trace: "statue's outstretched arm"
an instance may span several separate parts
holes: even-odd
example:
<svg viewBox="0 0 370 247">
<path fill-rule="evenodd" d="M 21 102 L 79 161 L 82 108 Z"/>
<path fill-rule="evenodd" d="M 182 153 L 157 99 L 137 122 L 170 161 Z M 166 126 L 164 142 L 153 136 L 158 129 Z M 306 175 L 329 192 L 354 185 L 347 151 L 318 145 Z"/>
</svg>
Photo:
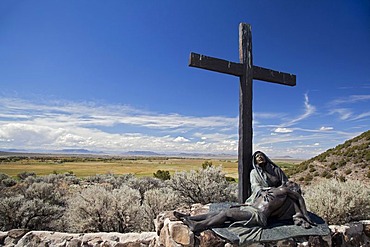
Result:
<svg viewBox="0 0 370 247">
<path fill-rule="evenodd" d="M 313 225 L 316 225 L 311 219 L 308 214 L 308 213 L 304 199 L 300 194 L 294 191 L 288 189 L 287 192 L 288 197 L 290 197 L 295 202 L 296 202 L 294 206 L 295 206 L 295 209 L 296 213 L 301 213 L 302 215 L 307 221 L 308 222 Z"/>
</svg>

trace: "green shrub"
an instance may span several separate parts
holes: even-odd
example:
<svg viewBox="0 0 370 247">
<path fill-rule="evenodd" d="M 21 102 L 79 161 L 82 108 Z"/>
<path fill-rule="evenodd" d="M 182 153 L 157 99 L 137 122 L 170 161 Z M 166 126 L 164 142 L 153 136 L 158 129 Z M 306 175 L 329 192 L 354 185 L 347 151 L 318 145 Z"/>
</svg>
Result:
<svg viewBox="0 0 370 247">
<path fill-rule="evenodd" d="M 304 179 L 304 181 L 308 182 L 311 181 L 312 181 L 313 177 L 311 174 L 307 174 Z"/>
<path fill-rule="evenodd" d="M 346 178 L 342 175 L 340 176 L 339 176 L 338 180 L 341 182 L 345 182 L 346 180 Z"/>
<path fill-rule="evenodd" d="M 36 173 L 34 172 L 24 172 L 20 173 L 17 175 L 19 179 L 23 180 L 30 176 L 35 177 L 36 177 Z"/>
<path fill-rule="evenodd" d="M 324 170 L 321 175 L 321 177 L 325 177 L 330 173 L 326 170 Z"/>
<path fill-rule="evenodd" d="M 236 182 L 236 179 L 232 177 L 227 176 L 225 177 L 228 182 Z"/>
<path fill-rule="evenodd" d="M 370 187 L 361 182 L 350 180 L 343 182 L 333 179 L 324 180 L 317 184 L 308 187 L 305 196 L 306 203 L 309 210 L 324 218 L 328 224 L 342 224 L 357 220 L 368 219 L 370 216 Z"/>
<path fill-rule="evenodd" d="M 345 169 L 345 174 L 348 175 L 353 172 L 352 171 L 351 169 L 347 169 L 346 171 Z"/>
<path fill-rule="evenodd" d="M 1 184 L 1 186 L 7 187 L 11 187 L 17 184 L 17 183 L 14 179 L 10 178 L 8 178 L 3 180 L 2 180 L 0 184 Z"/>
<path fill-rule="evenodd" d="M 154 177 L 162 180 L 169 180 L 171 178 L 170 173 L 169 171 L 165 170 L 157 170 L 154 174 L 153 172 Z"/>
<path fill-rule="evenodd" d="M 312 166 L 309 170 L 309 172 L 315 172 L 317 170 L 313 167 Z"/>
<path fill-rule="evenodd" d="M 213 165 L 211 161 L 204 161 L 202 164 L 202 168 L 205 169 L 209 167 L 212 167 Z"/>
<path fill-rule="evenodd" d="M 336 170 L 337 168 L 336 163 L 332 162 L 330 165 L 330 169 L 332 170 Z"/>
</svg>

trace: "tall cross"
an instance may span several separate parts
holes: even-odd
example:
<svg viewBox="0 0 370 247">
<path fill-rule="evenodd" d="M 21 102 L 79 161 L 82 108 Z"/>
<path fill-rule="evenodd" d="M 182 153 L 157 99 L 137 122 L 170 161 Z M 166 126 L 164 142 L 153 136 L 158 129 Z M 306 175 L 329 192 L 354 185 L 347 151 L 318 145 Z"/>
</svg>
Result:
<svg viewBox="0 0 370 247">
<path fill-rule="evenodd" d="M 252 90 L 252 83 L 253 79 L 271 82 L 291 86 L 296 86 L 296 75 L 276 71 L 256 66 L 253 65 L 252 54 L 252 44 L 251 25 L 240 22 L 239 29 L 239 51 L 240 63 L 236 63 L 216 58 L 206 56 L 194 53 L 190 54 L 189 66 L 200 68 L 236 76 L 240 77 L 239 110 L 239 134 L 238 157 L 238 198 L 241 203 L 245 201 L 251 193 L 250 174 L 252 167 Z"/>
</svg>

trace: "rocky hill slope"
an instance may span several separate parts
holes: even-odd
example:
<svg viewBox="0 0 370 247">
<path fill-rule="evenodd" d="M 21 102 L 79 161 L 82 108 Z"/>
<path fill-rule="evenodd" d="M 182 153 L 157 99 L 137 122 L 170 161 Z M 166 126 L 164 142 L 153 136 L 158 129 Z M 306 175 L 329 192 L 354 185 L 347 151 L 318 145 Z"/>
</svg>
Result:
<svg viewBox="0 0 370 247">
<path fill-rule="evenodd" d="M 290 179 L 299 183 L 307 185 L 314 183 L 321 179 L 330 178 L 334 177 L 342 181 L 346 181 L 347 179 L 358 180 L 370 184 L 370 129 L 360 135 L 343 143 L 333 148 L 328 150 L 321 154 L 301 163 L 294 169 L 288 172 Z"/>
</svg>

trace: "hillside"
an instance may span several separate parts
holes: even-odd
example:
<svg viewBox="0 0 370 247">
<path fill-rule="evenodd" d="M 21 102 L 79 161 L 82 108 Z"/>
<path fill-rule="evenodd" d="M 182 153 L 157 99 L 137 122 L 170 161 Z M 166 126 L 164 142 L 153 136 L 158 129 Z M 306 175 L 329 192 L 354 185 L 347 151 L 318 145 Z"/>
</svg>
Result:
<svg viewBox="0 0 370 247">
<path fill-rule="evenodd" d="M 288 174 L 291 179 L 301 184 L 310 184 L 322 179 L 335 177 L 341 181 L 349 179 L 362 181 L 370 184 L 370 130 L 369 130 L 356 137 L 345 142 L 333 148 L 328 150 L 321 154 L 301 163 L 294 169 L 289 171 Z"/>
</svg>

